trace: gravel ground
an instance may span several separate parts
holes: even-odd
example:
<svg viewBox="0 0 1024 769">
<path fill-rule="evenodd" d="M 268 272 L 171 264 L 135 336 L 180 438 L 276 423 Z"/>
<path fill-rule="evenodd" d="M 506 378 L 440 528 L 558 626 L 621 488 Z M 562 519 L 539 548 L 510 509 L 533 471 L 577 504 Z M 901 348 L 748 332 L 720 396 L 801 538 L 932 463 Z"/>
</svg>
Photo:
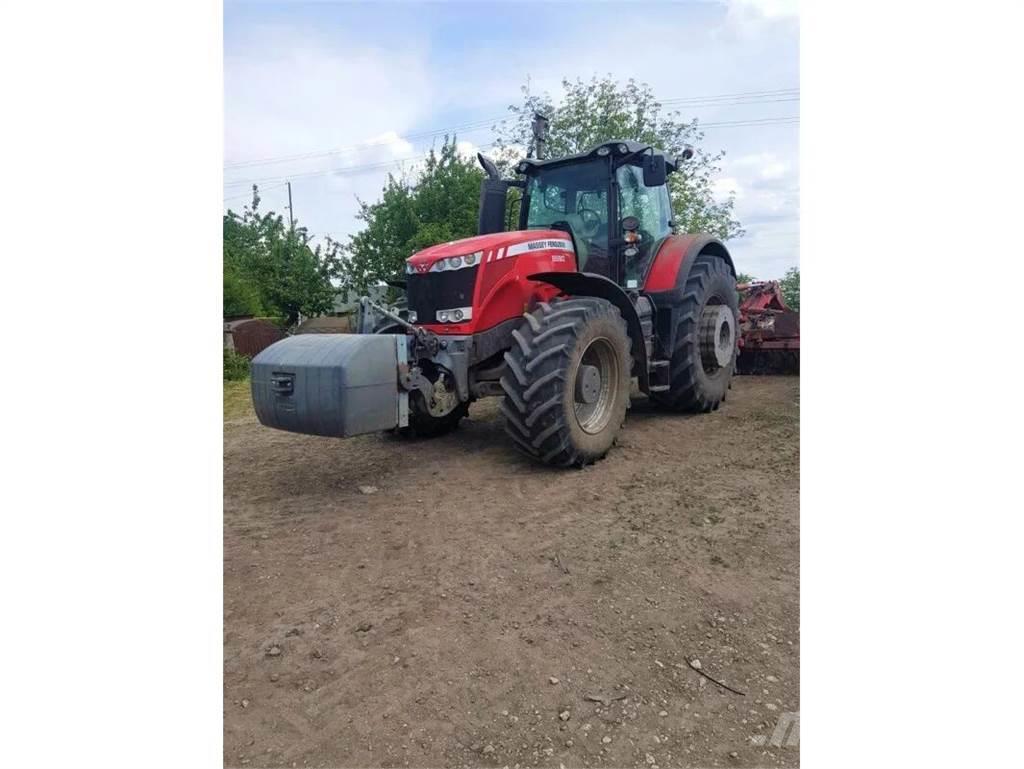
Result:
<svg viewBox="0 0 1024 769">
<path fill-rule="evenodd" d="M 522 459 L 505 439 L 495 401 L 478 402 L 457 432 L 436 440 L 408 442 L 385 434 L 344 441 L 286 434 L 256 424 L 250 407 L 233 408 L 224 429 L 224 756 L 226 766 L 603 767 L 798 766 L 799 654 L 799 378 L 739 377 L 720 411 L 700 416 L 664 415 L 637 396 L 617 445 L 606 459 L 581 471 L 549 470 Z M 743 695 L 727 690 L 693 670 L 700 670 Z"/>
</svg>

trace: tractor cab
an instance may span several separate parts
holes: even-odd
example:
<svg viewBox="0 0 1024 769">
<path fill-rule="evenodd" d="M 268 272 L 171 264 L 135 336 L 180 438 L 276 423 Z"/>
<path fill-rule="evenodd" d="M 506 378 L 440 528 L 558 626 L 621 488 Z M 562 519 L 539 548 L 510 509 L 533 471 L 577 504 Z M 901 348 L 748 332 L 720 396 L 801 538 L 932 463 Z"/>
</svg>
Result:
<svg viewBox="0 0 1024 769">
<path fill-rule="evenodd" d="M 600 144 L 583 153 L 556 159 L 526 159 L 518 162 L 515 171 L 524 178 L 514 181 L 499 180 L 491 162 L 481 156 L 480 161 L 491 178 L 486 180 L 481 198 L 480 233 L 504 231 L 507 188 L 515 186 L 522 189 L 518 230 L 562 230 L 570 235 L 575 248 L 577 266 L 580 271 L 600 275 L 627 289 L 640 287 L 660 246 L 672 233 L 672 211 L 666 176 L 678 169 L 679 160 L 668 160 L 663 152 L 640 142 L 615 140 Z"/>
</svg>

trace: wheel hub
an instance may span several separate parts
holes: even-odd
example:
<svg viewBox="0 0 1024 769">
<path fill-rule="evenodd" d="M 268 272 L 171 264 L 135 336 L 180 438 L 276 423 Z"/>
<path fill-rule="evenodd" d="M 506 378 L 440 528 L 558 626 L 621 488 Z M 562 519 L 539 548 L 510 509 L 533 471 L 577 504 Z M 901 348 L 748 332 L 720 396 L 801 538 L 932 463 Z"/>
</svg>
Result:
<svg viewBox="0 0 1024 769">
<path fill-rule="evenodd" d="M 606 427 L 614 410 L 615 395 L 619 386 L 620 371 L 614 348 L 609 340 L 602 337 L 593 340 L 585 350 L 576 369 L 573 385 L 574 403 L 577 422 L 584 431 L 591 434 L 597 434 Z"/>
<path fill-rule="evenodd" d="M 699 340 L 701 356 L 705 370 L 709 372 L 728 365 L 733 357 L 736 339 L 735 332 L 735 317 L 727 305 L 719 304 L 709 305 L 703 311 L 699 328 Z"/>
<path fill-rule="evenodd" d="M 576 399 L 581 402 L 587 404 L 592 404 L 596 402 L 600 394 L 601 388 L 601 376 L 600 371 L 597 366 L 583 364 L 580 368 L 576 382 Z"/>
</svg>

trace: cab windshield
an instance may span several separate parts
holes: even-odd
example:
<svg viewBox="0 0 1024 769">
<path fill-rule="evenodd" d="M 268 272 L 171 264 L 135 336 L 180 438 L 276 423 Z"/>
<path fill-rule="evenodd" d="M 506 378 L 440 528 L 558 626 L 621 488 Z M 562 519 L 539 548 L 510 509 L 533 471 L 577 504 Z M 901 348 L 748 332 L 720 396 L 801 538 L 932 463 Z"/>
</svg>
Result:
<svg viewBox="0 0 1024 769">
<path fill-rule="evenodd" d="M 608 221 L 608 203 L 609 173 L 607 161 L 603 159 L 540 170 L 530 176 L 526 191 L 529 201 L 526 226 L 531 229 L 548 228 L 556 224 L 566 225 L 572 231 L 577 249 L 577 270 L 611 276 L 608 245 L 609 234 Z"/>
</svg>

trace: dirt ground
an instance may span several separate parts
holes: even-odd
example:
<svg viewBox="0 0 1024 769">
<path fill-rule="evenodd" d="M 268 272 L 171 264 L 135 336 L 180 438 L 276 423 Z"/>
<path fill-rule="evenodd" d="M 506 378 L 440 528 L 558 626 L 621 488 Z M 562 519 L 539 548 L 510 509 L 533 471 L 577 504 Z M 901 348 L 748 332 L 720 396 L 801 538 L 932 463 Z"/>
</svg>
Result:
<svg viewBox="0 0 1024 769">
<path fill-rule="evenodd" d="M 261 427 L 244 401 L 226 411 L 224 459 L 224 761 L 227 766 L 466 767 L 797 766 L 798 723 L 785 731 L 799 710 L 799 378 L 739 377 L 720 411 L 700 416 L 664 415 L 636 396 L 617 447 L 602 461 L 583 470 L 548 470 L 517 455 L 504 435 L 494 399 L 477 403 L 458 431 L 437 440 L 409 442 L 384 434 L 341 440 L 293 435 Z M 726 690 L 691 669 L 694 658 L 702 671 L 745 695 Z"/>
</svg>

